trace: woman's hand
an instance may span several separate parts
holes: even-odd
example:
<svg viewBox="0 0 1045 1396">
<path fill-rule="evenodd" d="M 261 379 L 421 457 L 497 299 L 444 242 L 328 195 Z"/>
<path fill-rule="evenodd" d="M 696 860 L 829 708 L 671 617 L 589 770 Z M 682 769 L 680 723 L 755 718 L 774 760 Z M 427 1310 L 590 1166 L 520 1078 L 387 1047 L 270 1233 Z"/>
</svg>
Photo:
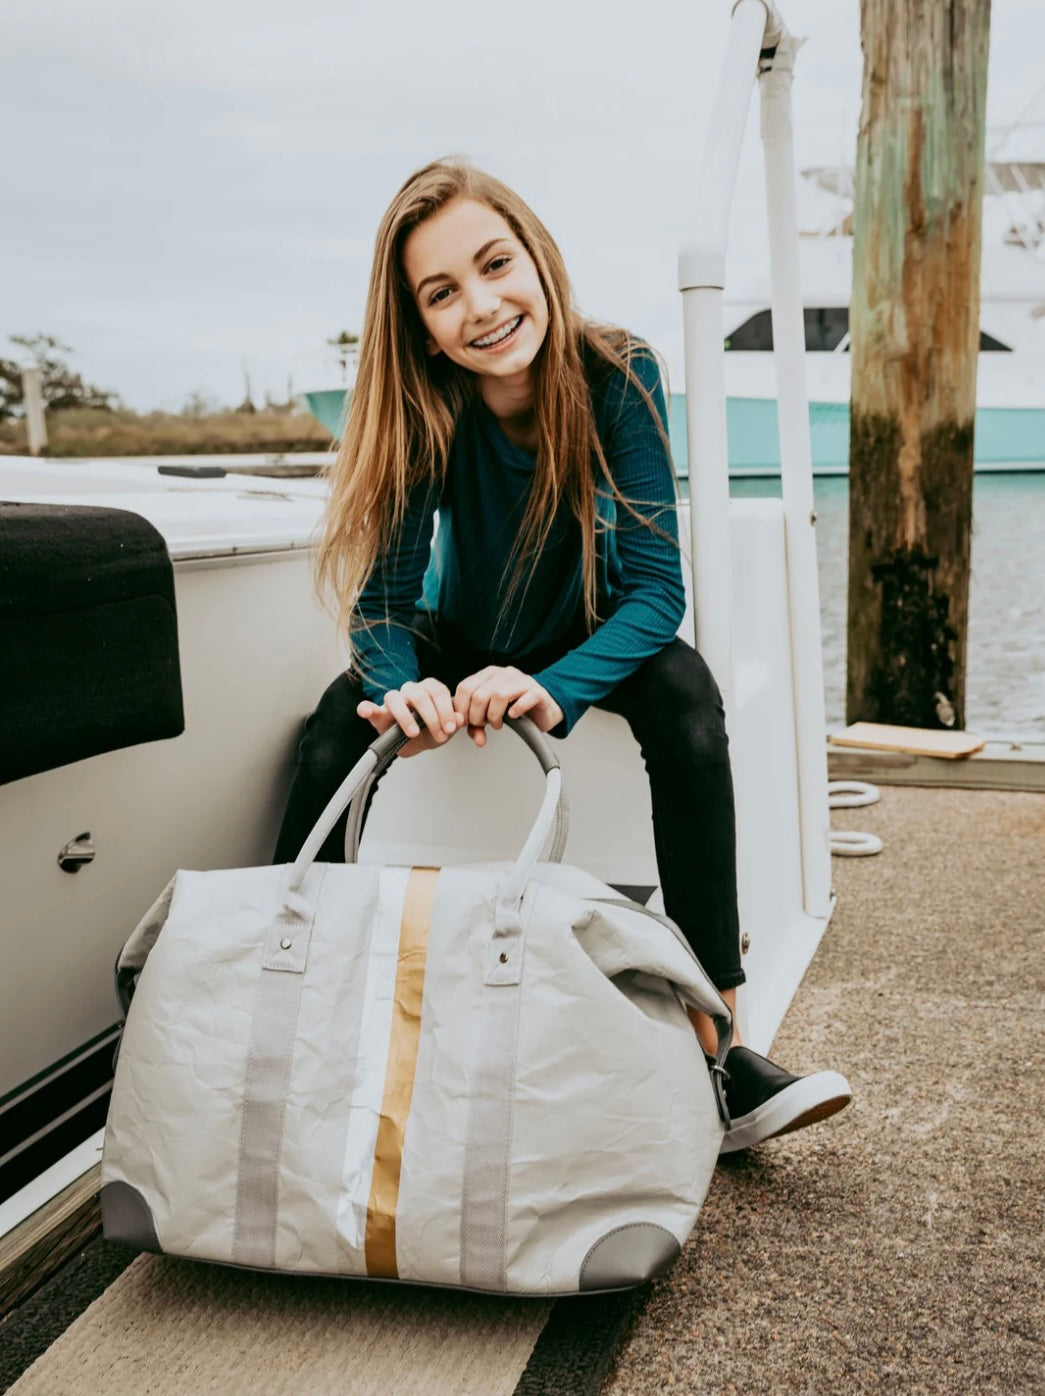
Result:
<svg viewBox="0 0 1045 1396">
<path fill-rule="evenodd" d="M 383 733 L 396 723 L 413 739 L 405 744 L 398 753 L 400 758 L 409 757 L 444 743 L 460 729 L 465 720 L 454 708 L 449 689 L 437 679 L 427 678 L 416 682 L 408 682 L 399 689 L 387 692 L 381 705 L 365 700 L 357 705 L 357 715 L 371 723 L 378 733 Z"/>
<path fill-rule="evenodd" d="M 496 731 L 501 728 L 506 714 L 514 718 L 526 714 L 542 732 L 547 732 L 562 722 L 564 714 L 550 694 L 530 676 L 513 667 L 489 666 L 460 682 L 453 697 L 454 710 L 468 726 L 468 733 L 477 746 L 482 747 L 486 741 L 485 726 L 489 723 Z"/>
</svg>

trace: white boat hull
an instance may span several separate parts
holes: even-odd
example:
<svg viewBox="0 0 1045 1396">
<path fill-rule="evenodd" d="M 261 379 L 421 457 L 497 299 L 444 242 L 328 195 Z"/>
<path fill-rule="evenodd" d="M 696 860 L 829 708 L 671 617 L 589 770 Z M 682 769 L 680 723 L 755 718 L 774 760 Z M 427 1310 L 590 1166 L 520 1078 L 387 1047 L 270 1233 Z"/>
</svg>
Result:
<svg viewBox="0 0 1045 1396">
<path fill-rule="evenodd" d="M 112 980 L 112 964 L 130 929 L 176 869 L 252 865 L 270 860 L 299 723 L 340 667 L 330 624 L 311 604 L 309 563 L 304 553 L 176 567 L 175 575 L 186 726 L 182 736 L 99 755 L 0 787 L 0 861 L 3 866 L 5 971 L 0 989 L 0 1019 L 5 1023 L 0 1095 L 118 1021 L 119 1011 Z M 56 855 L 71 839 L 89 830 L 96 858 L 74 875 L 61 871 Z"/>
</svg>

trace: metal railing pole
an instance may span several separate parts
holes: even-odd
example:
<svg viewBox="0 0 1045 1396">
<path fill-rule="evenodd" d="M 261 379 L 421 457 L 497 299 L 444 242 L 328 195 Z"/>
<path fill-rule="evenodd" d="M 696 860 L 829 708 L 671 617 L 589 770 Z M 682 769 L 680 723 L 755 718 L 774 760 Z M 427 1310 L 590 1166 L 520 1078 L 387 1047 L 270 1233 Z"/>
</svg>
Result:
<svg viewBox="0 0 1045 1396">
<path fill-rule="evenodd" d="M 692 565 L 696 644 L 714 674 L 723 695 L 728 721 L 734 693 L 731 605 L 731 557 L 728 517 L 729 498 L 722 315 L 727 225 L 759 56 L 773 11 L 767 0 L 737 0 L 733 7 L 730 31 L 698 174 L 699 203 L 691 233 L 679 252 L 679 288 L 683 296 L 683 310 Z"/>
<path fill-rule="evenodd" d="M 786 549 L 798 775 L 804 906 L 809 915 L 826 918 L 830 910 L 830 822 L 827 791 L 826 727 L 809 417 L 804 365 L 805 347 L 804 315 L 799 275 L 799 255 L 791 112 L 791 87 L 795 55 L 802 41 L 784 32 L 773 57 L 771 69 L 761 76 L 761 126 L 765 163 L 772 298 L 771 302 Z"/>
</svg>

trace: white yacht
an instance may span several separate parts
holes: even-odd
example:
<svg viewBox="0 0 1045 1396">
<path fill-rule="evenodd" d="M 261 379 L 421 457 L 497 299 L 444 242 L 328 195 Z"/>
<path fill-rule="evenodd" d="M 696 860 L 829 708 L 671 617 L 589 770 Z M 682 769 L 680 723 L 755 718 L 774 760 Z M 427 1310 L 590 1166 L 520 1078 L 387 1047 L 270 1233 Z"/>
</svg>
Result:
<svg viewBox="0 0 1045 1396">
<path fill-rule="evenodd" d="M 1045 468 L 1045 223 L 1045 162 L 991 160 L 987 165 L 981 284 L 981 331 L 977 386 L 975 461 L 978 472 Z M 827 197 L 827 216 L 818 227 L 804 231 L 799 248 L 806 342 L 805 372 L 809 401 L 814 473 L 843 475 L 848 469 L 850 374 L 849 308 L 852 280 L 852 169 L 842 165 L 803 170 L 807 183 Z M 779 474 L 775 380 L 768 272 L 762 272 L 725 291 L 727 418 L 731 475 Z M 686 473 L 684 400 L 672 400 L 672 439 L 680 474 Z"/>
</svg>

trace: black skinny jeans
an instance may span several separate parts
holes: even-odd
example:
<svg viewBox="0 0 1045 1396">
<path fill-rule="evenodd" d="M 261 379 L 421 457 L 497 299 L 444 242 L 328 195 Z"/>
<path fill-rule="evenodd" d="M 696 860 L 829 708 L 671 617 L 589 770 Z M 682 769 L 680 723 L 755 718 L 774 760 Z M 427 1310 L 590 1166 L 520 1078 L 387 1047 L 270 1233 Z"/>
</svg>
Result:
<svg viewBox="0 0 1045 1396">
<path fill-rule="evenodd" d="M 735 824 L 732 782 L 721 696 L 706 664 L 694 648 L 675 638 L 596 705 L 624 717 L 640 747 L 650 784 L 656 857 L 666 912 L 684 933 L 716 988 L 726 989 L 745 982 L 740 962 L 735 863 Z M 274 857 L 276 864 L 293 862 L 330 798 L 377 734 L 355 711 L 363 696 L 360 678 L 350 670 L 333 681 L 305 723 L 287 806 Z M 415 642 L 422 676 L 439 678 L 453 691 L 460 679 L 490 664 L 506 661 L 474 650 L 449 626 L 418 615 Z M 540 651 L 511 662 L 531 674 L 548 665 L 584 636 L 571 636 L 556 649 Z M 319 861 L 343 862 L 347 813 L 341 817 L 319 852 Z"/>
</svg>

